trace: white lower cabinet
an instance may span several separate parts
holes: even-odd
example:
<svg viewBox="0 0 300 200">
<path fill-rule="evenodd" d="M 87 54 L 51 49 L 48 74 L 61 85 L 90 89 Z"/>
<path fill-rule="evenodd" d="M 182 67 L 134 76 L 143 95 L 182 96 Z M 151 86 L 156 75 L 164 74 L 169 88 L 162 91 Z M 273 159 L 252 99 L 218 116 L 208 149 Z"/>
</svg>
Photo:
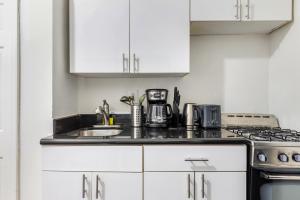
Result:
<svg viewBox="0 0 300 200">
<path fill-rule="evenodd" d="M 114 172 L 110 173 L 106 172 L 101 173 L 91 172 L 69 172 L 47 171 L 43 171 L 43 200 L 111 200 L 118 200 L 122 199 L 135 200 L 142 200 L 142 173 L 120 173 Z"/>
<path fill-rule="evenodd" d="M 143 146 L 43 146 L 43 200 L 246 200 L 246 157 L 247 150 L 245 145 L 168 145 L 147 145 Z"/>
<path fill-rule="evenodd" d="M 121 199 L 128 200 L 142 200 L 143 191 L 142 186 L 143 186 L 142 177 L 142 173 L 113 173 L 106 172 L 102 173 L 93 173 L 92 178 L 93 182 L 92 197 L 93 200 L 123 200 Z"/>
<path fill-rule="evenodd" d="M 144 172 L 144 200 L 183 200 L 194 199 L 194 172 Z"/>
<path fill-rule="evenodd" d="M 89 172 L 86 173 L 82 172 L 63 172 L 47 171 L 43 171 L 43 196 L 42 200 L 68 200 L 66 199 L 73 200 L 88 200 L 92 199 L 91 196 L 91 189 L 92 184 L 91 179 L 91 173 Z"/>
<path fill-rule="evenodd" d="M 195 200 L 246 200 L 246 172 L 206 172 L 202 173 L 197 171 L 195 174 Z"/>
<path fill-rule="evenodd" d="M 247 147 L 244 145 L 165 145 L 144 145 L 144 200 L 246 200 L 246 193 Z"/>
<path fill-rule="evenodd" d="M 246 200 L 246 172 L 144 172 L 144 200 L 212 200 Z"/>
</svg>

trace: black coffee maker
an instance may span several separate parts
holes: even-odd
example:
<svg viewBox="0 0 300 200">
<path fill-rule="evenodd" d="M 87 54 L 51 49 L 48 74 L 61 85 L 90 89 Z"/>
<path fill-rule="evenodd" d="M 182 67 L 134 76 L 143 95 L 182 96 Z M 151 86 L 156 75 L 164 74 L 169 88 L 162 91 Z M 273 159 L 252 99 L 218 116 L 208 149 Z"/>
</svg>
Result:
<svg viewBox="0 0 300 200">
<path fill-rule="evenodd" d="M 167 102 L 168 90 L 164 89 L 150 89 L 146 90 L 146 95 L 148 104 L 147 105 L 147 110 L 146 125 L 147 127 L 158 128 L 163 128 L 168 126 L 168 121 L 173 118 L 172 117 L 172 109 L 170 104 L 167 104 Z"/>
</svg>

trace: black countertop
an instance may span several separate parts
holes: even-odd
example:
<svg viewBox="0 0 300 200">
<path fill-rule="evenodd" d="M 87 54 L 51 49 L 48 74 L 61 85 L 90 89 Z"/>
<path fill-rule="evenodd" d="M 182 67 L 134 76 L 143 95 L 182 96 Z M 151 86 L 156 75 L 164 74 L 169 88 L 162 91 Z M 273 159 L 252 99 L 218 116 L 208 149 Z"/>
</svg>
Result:
<svg viewBox="0 0 300 200">
<path fill-rule="evenodd" d="M 123 131 L 119 135 L 115 136 L 99 137 L 80 137 L 79 135 L 80 129 L 73 131 L 65 133 L 57 134 L 41 139 L 40 144 L 43 145 L 131 145 L 154 144 L 248 144 L 248 140 L 244 138 L 240 137 L 236 137 L 236 135 L 226 130 L 222 129 L 216 129 L 192 131 L 188 131 L 183 128 L 169 128 L 165 129 L 163 128 L 159 129 L 147 128 L 139 128 L 125 127 Z"/>
</svg>

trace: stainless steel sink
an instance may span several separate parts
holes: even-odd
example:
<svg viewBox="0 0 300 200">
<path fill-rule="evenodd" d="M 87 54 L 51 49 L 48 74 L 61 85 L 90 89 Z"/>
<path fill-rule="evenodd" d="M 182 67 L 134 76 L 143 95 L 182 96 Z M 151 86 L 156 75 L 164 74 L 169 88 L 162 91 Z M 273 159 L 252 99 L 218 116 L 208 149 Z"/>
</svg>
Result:
<svg viewBox="0 0 300 200">
<path fill-rule="evenodd" d="M 122 129 L 122 126 L 119 124 L 115 124 L 117 125 L 93 125 L 93 128 L 100 129 Z"/>
<path fill-rule="evenodd" d="M 106 137 L 119 135 L 123 130 L 121 126 L 119 125 L 95 125 L 91 128 L 82 129 L 79 134 L 79 137 Z"/>
</svg>

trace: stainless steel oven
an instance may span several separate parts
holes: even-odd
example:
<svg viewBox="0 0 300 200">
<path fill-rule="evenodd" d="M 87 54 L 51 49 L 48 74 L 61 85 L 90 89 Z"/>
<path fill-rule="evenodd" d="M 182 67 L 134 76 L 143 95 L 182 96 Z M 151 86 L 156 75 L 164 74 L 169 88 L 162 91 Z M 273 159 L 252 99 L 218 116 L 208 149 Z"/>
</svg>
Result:
<svg viewBox="0 0 300 200">
<path fill-rule="evenodd" d="M 255 169 L 251 169 L 249 175 L 250 173 L 250 179 L 251 181 L 249 185 L 250 187 L 249 194 L 250 200 L 300 200 L 300 173 L 278 172 L 272 172 L 259 170 Z"/>
<path fill-rule="evenodd" d="M 248 189 L 248 200 L 300 200 L 300 132 L 288 129 L 281 129 L 277 119 L 274 115 L 252 114 L 222 114 L 222 125 L 225 125 L 226 129 L 236 134 L 237 137 L 243 137 L 249 141 L 249 150 Z"/>
<path fill-rule="evenodd" d="M 249 174 L 249 200 L 300 200 L 300 147 L 299 142 L 279 142 L 272 141 L 274 142 L 260 142 L 256 141 L 255 143 L 252 143 L 250 151 L 250 166 L 248 176 Z"/>
</svg>

